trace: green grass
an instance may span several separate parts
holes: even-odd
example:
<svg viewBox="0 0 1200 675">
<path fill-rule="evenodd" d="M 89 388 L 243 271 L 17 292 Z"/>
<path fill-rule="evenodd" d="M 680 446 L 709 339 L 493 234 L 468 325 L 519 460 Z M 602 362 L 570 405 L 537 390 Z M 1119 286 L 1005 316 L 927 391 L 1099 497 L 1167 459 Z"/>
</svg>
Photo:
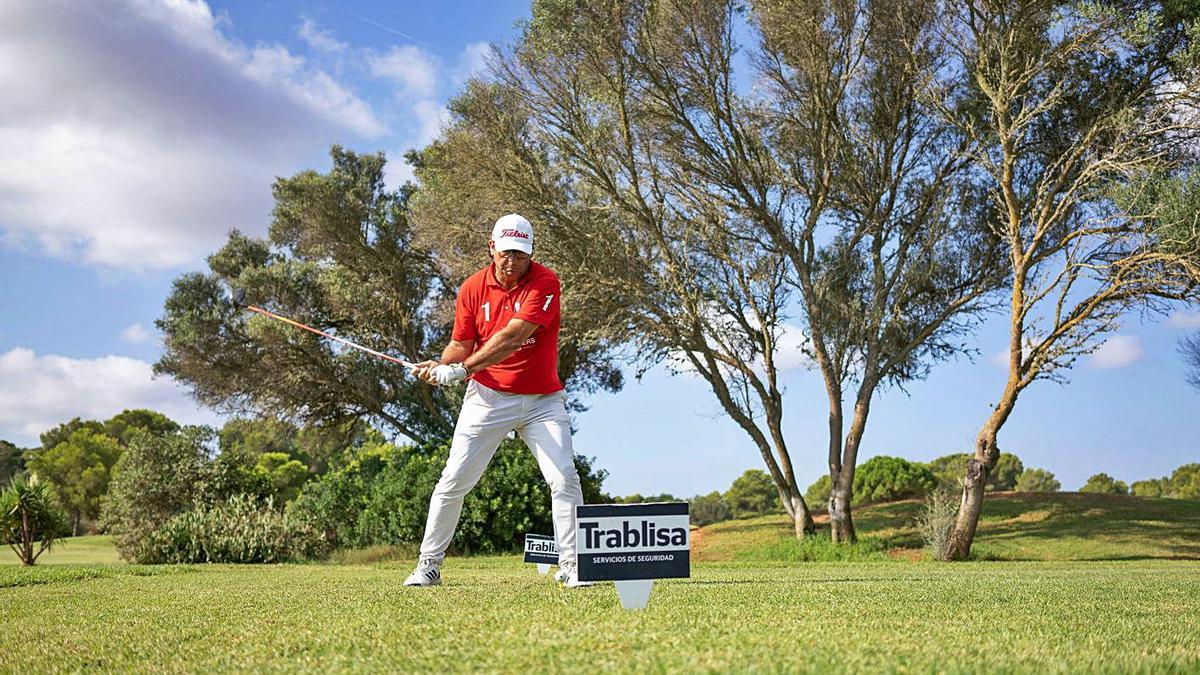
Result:
<svg viewBox="0 0 1200 675">
<path fill-rule="evenodd" d="M 1070 493 L 1000 493 L 987 496 L 972 553 L 983 560 L 1079 560 L 1200 559 L 1200 501 Z M 694 560 L 723 561 L 867 560 L 888 557 L 910 559 L 923 557 L 922 542 L 914 522 L 923 504 L 918 500 L 856 507 L 853 515 L 861 544 L 848 550 L 828 543 L 827 519 L 818 518 L 819 531 L 825 541 L 798 543 L 792 533 L 792 523 L 783 515 L 729 521 L 703 528 L 694 540 Z"/>
<path fill-rule="evenodd" d="M 108 565 L 117 564 L 121 562 L 111 537 L 104 535 L 65 538 L 57 541 L 52 548 L 42 553 L 37 559 L 37 565 Z M 17 555 L 9 546 L 2 546 L 0 550 L 0 564 L 20 564 Z"/>
<path fill-rule="evenodd" d="M 735 521 L 704 528 L 694 535 L 692 579 L 658 581 L 647 610 L 623 612 L 611 584 L 568 592 L 512 557 L 451 558 L 442 588 L 410 589 L 401 586 L 415 555 L 407 546 L 342 552 L 324 564 L 253 566 L 144 566 L 117 564 L 110 539 L 101 536 L 67 540 L 36 567 L 0 566 L 0 672 L 38 670 L 273 671 L 348 670 L 399 672 L 479 671 L 766 672 L 1198 672 L 1200 662 L 1200 502 L 1057 494 L 989 497 L 975 550 L 983 561 L 945 565 L 923 560 L 913 520 L 920 504 L 906 502 L 859 508 L 855 517 L 863 540 L 855 547 L 834 547 L 821 537 L 798 543 L 782 516 Z"/>
<path fill-rule="evenodd" d="M 612 585 L 565 591 L 512 557 L 450 560 L 442 588 L 410 589 L 401 586 L 408 564 L 162 567 L 179 573 L 66 578 L 56 566 L 31 570 L 48 576 L 43 584 L 0 587 L 0 671 L 24 670 L 29 663 L 46 670 L 293 671 L 311 670 L 545 672 L 573 671 L 674 672 L 711 671 L 1091 671 L 1194 672 L 1200 667 L 1200 563 L 1175 561 L 1080 563 L 969 563 L 956 565 L 877 563 L 782 565 L 739 563 L 695 565 L 692 579 L 657 582 L 647 610 L 621 611 Z M 0 568 L 0 581 L 22 569 Z"/>
</svg>

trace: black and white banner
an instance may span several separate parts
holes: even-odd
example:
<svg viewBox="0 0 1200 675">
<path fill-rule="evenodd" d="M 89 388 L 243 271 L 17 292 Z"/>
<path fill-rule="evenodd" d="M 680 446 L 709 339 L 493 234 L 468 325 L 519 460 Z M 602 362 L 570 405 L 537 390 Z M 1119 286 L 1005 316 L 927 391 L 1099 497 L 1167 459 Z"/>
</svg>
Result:
<svg viewBox="0 0 1200 675">
<path fill-rule="evenodd" d="M 587 581 L 681 578 L 690 576 L 690 540 L 688 503 L 683 502 L 619 505 L 586 505 L 577 507 L 577 539 L 579 579 Z"/>
<path fill-rule="evenodd" d="M 550 536 L 534 534 L 527 534 L 525 539 L 524 556 L 524 562 L 542 564 L 557 565 L 559 560 L 555 539 Z"/>
</svg>

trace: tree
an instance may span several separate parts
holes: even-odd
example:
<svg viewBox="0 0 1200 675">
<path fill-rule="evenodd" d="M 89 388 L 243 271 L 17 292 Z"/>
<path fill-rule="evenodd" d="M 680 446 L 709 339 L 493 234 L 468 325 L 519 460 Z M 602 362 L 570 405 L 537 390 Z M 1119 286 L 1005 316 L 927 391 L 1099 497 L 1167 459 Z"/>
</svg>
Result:
<svg viewBox="0 0 1200 675">
<path fill-rule="evenodd" d="M 149 535 L 172 517 L 187 510 L 197 500 L 203 498 L 207 486 L 212 484 L 211 459 L 215 452 L 213 431 L 209 428 L 188 426 L 175 433 L 161 436 L 144 433 L 135 435 L 115 467 L 109 492 L 102 504 L 102 524 L 114 534 L 117 548 L 126 560 L 138 560 L 138 548 Z"/>
<path fill-rule="evenodd" d="M 0 538 L 12 548 L 24 565 L 32 566 L 44 551 L 51 549 L 56 540 L 67 532 L 69 527 L 64 516 L 56 507 L 53 493 L 48 483 L 28 479 L 18 474 L 0 494 Z M 34 547 L 35 542 L 39 543 L 35 552 Z"/>
<path fill-rule="evenodd" d="M 334 167 L 325 174 L 310 170 L 274 182 L 275 207 L 268 239 L 254 239 L 232 231 L 224 248 L 208 258 L 209 273 L 189 273 L 177 279 L 157 326 L 164 333 L 165 351 L 154 370 L 188 384 L 201 402 L 227 412 L 274 418 L 308 426 L 335 428 L 364 417 L 417 442 L 451 436 L 462 388 L 433 388 L 409 376 L 403 368 L 272 320 L 235 309 L 225 300 L 224 284 L 245 288 L 250 302 L 369 347 L 415 360 L 439 352 L 448 339 L 453 313 L 454 281 L 444 278 L 430 253 L 416 244 L 408 217 L 412 185 L 389 191 L 383 183 L 384 156 L 356 154 L 335 146 L 331 152 Z M 569 355 L 560 361 L 560 374 L 571 391 L 586 390 L 596 373 L 577 367 L 580 360 Z"/>
<path fill-rule="evenodd" d="M 1187 382 L 1196 388 L 1200 390 L 1200 332 L 1182 338 L 1179 347 L 1179 349 L 1184 358 L 1188 368 L 1187 377 Z"/>
<path fill-rule="evenodd" d="M 1031 468 L 1025 468 L 1018 477 L 1014 489 L 1020 492 L 1056 492 L 1061 488 L 1061 484 L 1057 481 L 1052 473 L 1046 470 Z"/>
<path fill-rule="evenodd" d="M 692 524 L 699 526 L 704 526 L 731 519 L 733 515 L 733 511 L 723 495 L 718 491 L 714 491 L 706 495 L 698 495 L 689 500 L 689 517 Z"/>
<path fill-rule="evenodd" d="M 1107 494 L 1128 494 L 1128 486 L 1122 481 L 1116 480 L 1105 473 L 1101 472 L 1093 475 L 1087 479 L 1085 485 L 1080 488 L 1079 492 L 1084 493 Z"/>
<path fill-rule="evenodd" d="M 24 451 L 8 441 L 0 440 L 0 486 L 4 486 L 16 475 L 24 470 Z"/>
<path fill-rule="evenodd" d="M 997 437 L 1023 391 L 1038 379 L 1055 379 L 1079 357 L 1093 351 L 1124 314 L 1132 309 L 1159 310 L 1170 300 L 1187 298 L 1194 288 L 1197 236 L 1177 238 L 1161 236 L 1166 213 L 1145 196 L 1170 177 L 1190 169 L 1195 138 L 1196 58 L 1191 40 L 1193 16 L 1172 4 L 1112 2 L 1072 4 L 1051 0 L 973 0 L 946 5 L 944 39 L 958 71 L 966 73 L 961 105 L 943 110 L 947 120 L 959 129 L 970 146 L 971 169 L 988 202 L 987 222 L 1009 249 L 1008 379 L 978 433 L 973 455 L 965 472 L 961 506 L 952 537 L 953 559 L 967 558 L 980 515 L 985 486 L 998 458 Z"/>
<path fill-rule="evenodd" d="M 1149 480 L 1134 481 L 1130 486 L 1130 494 L 1142 497 L 1164 497 L 1169 491 L 1169 479 L 1147 479 Z"/>
<path fill-rule="evenodd" d="M 1175 470 L 1169 480 L 1169 491 L 1166 496 L 1179 499 L 1200 499 L 1200 464 L 1192 463 L 1180 467 Z"/>
<path fill-rule="evenodd" d="M 49 449 L 67 441 L 72 434 L 82 429 L 97 433 L 105 433 L 104 424 L 93 420 L 84 421 L 77 417 L 67 422 L 59 425 L 40 434 L 41 449 Z"/>
<path fill-rule="evenodd" d="M 876 456 L 867 461 L 857 473 L 854 488 L 855 504 L 889 501 L 924 496 L 932 492 L 938 486 L 935 476 L 925 465 L 908 461 L 902 458 L 886 456 Z"/>
<path fill-rule="evenodd" d="M 101 497 L 108 491 L 111 470 L 121 456 L 122 446 L 114 439 L 86 424 L 81 425 L 64 440 L 55 446 L 34 451 L 27 460 L 28 469 L 40 478 L 53 484 L 64 508 L 73 520 L 72 534 L 78 536 L 83 519 L 94 521 L 99 517 Z"/>
<path fill-rule="evenodd" d="M 145 409 L 124 410 L 103 424 L 105 433 L 120 442 L 122 446 L 127 446 L 135 432 L 139 430 L 153 434 L 164 435 L 178 432 L 180 428 L 179 424 L 160 413 Z"/>
<path fill-rule="evenodd" d="M 775 512 L 782 507 L 779 501 L 779 494 L 771 478 L 766 472 L 755 469 L 750 469 L 734 480 L 730 487 L 725 494 L 725 499 L 736 517 L 744 517 Z"/>
<path fill-rule="evenodd" d="M 544 240 L 559 268 L 570 270 L 597 339 L 630 345 L 641 372 L 659 363 L 697 374 L 759 451 L 798 536 L 812 530 L 812 517 L 796 480 L 789 445 L 782 431 L 784 404 L 778 375 L 790 359 L 782 344 L 805 341 L 830 390 L 830 468 L 836 475 L 835 539 L 854 539 L 848 503 L 855 458 L 874 390 L 923 375 L 928 362 L 950 356 L 996 278 L 985 232 L 971 232 L 969 210 L 957 206 L 955 143 L 934 127 L 932 110 L 921 106 L 936 61 L 923 52 L 930 6 L 896 23 L 898 1 L 839 27 L 847 36 L 768 40 L 760 74 L 779 80 L 763 100 L 739 95 L 734 86 L 734 26 L 740 17 L 740 3 L 664 0 L 657 2 L 566 3 L 538 1 L 515 49 L 493 59 L 491 82 L 474 81 L 451 105 L 452 121 L 444 136 L 415 157 L 422 190 L 416 197 L 413 221 L 455 251 L 466 248 L 449 223 L 474 223 L 500 205 L 531 213 L 551 226 Z M 756 6 L 764 36 L 784 32 L 793 16 L 803 16 L 810 32 L 837 22 L 821 4 L 804 2 L 818 15 Z M 843 414 L 844 386 L 859 381 L 848 429 Z M 825 49 L 821 63 L 806 62 L 808 48 Z M 796 311 L 804 312 L 805 327 L 791 322 Z M 833 106 L 812 109 L 831 95 Z"/>
<path fill-rule="evenodd" d="M 1023 464 L 1017 456 L 1009 453 L 1000 453 L 994 466 L 990 472 L 985 489 L 989 491 L 1009 491 L 1014 490 L 1018 479 L 1024 470 Z"/>
<path fill-rule="evenodd" d="M 16 475 L 0 494 L 0 539 L 11 547 L 24 565 L 32 566 L 44 551 L 51 549 L 56 540 L 67 533 L 69 527 L 64 516 L 56 507 L 54 494 L 49 484 L 35 479 L 28 479 L 22 475 Z M 35 552 L 34 547 L 35 541 L 39 544 Z"/>
<path fill-rule="evenodd" d="M 267 452 L 260 454 L 257 458 L 255 468 L 264 474 L 271 486 L 276 503 L 283 505 L 293 500 L 309 477 L 308 468 L 303 464 L 286 453 Z"/>
<path fill-rule="evenodd" d="M 953 453 L 928 461 L 927 466 L 937 479 L 939 485 L 948 489 L 960 489 L 962 477 L 970 457 L 969 453 Z"/>
</svg>

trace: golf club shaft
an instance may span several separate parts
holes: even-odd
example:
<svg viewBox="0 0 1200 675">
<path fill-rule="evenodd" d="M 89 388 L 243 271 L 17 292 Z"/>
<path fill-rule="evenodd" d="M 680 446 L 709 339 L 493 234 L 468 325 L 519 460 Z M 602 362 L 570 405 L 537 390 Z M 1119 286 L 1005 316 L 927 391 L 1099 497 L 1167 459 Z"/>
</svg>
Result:
<svg viewBox="0 0 1200 675">
<path fill-rule="evenodd" d="M 322 336 L 402 366 L 415 369 L 415 364 L 371 349 L 311 327 L 252 305 L 245 305 L 246 309 L 267 317 L 278 320 L 293 326 Z"/>
</svg>

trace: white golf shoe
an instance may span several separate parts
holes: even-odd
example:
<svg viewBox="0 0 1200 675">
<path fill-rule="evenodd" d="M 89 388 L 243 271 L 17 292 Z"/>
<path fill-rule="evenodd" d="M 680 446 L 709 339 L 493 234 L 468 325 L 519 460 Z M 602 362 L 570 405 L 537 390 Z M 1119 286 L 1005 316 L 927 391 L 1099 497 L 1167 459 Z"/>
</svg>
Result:
<svg viewBox="0 0 1200 675">
<path fill-rule="evenodd" d="M 440 563 L 433 560 L 420 560 L 412 574 L 405 580 L 404 586 L 432 586 L 441 584 Z"/>
<path fill-rule="evenodd" d="M 559 572 L 555 576 L 555 578 L 561 580 L 567 588 L 574 588 L 585 587 L 594 585 L 594 582 L 579 580 L 577 565 L 575 562 L 562 562 Z"/>
</svg>

